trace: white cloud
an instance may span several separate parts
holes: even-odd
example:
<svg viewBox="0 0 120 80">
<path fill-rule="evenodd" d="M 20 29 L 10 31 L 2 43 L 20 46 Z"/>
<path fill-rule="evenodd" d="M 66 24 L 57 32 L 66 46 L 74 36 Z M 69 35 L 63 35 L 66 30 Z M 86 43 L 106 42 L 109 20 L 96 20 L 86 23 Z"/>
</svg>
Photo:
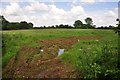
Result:
<svg viewBox="0 0 120 80">
<path fill-rule="evenodd" d="M 105 12 L 106 17 L 111 17 L 112 18 L 117 16 L 116 13 L 111 10 L 109 11 L 106 13 Z"/>
<path fill-rule="evenodd" d="M 20 0 L 1 0 L 1 2 L 20 2 Z"/>
<path fill-rule="evenodd" d="M 3 15 L 3 10 L 4 9 L 0 8 L 0 14 Z"/>
<path fill-rule="evenodd" d="M 106 0 L 99 0 L 99 2 L 104 2 Z"/>
<path fill-rule="evenodd" d="M 12 2 L 20 2 L 20 0 L 9 0 Z"/>
<path fill-rule="evenodd" d="M 77 0 L 73 0 L 72 3 L 75 4 L 76 4 Z"/>
<path fill-rule="evenodd" d="M 37 2 L 34 0 L 1 0 L 1 2 Z M 39 1 L 41 0 L 36 0 Z"/>
<path fill-rule="evenodd" d="M 81 2 L 82 2 L 91 3 L 89 4 L 95 3 L 95 0 L 81 0 Z"/>
<path fill-rule="evenodd" d="M 48 10 L 48 6 L 43 3 L 38 2 L 34 2 L 30 4 L 31 5 L 26 6 L 25 10 L 28 11 L 32 12 L 35 11 L 47 11 Z"/>
<path fill-rule="evenodd" d="M 18 4 L 19 3 L 10 3 L 10 5 L 7 5 L 5 9 L 3 10 L 3 14 L 8 15 L 17 15 L 21 14 L 22 10 Z"/>
<path fill-rule="evenodd" d="M 54 5 L 55 1 L 54 0 L 50 0 L 52 4 L 53 3 Z"/>
<path fill-rule="evenodd" d="M 118 11 L 115 9 L 117 8 L 111 10 L 107 10 L 103 11 L 104 10 L 94 12 L 90 12 L 87 16 L 89 16 L 93 17 L 93 20 L 94 24 L 98 25 L 96 26 L 100 26 L 104 25 L 102 26 L 114 25 L 115 26 L 116 25 L 116 21 L 115 21 L 118 16 Z"/>
<path fill-rule="evenodd" d="M 85 14 L 84 10 L 82 6 L 73 6 L 71 10 L 71 12 L 74 14 L 76 14 L 79 15 L 77 14 L 81 15 Z"/>
<path fill-rule="evenodd" d="M 118 7 L 114 9 L 116 10 L 114 11 L 118 11 Z"/>
<path fill-rule="evenodd" d="M 66 14 L 66 11 L 62 9 L 57 8 L 55 5 L 49 5 L 49 10 L 50 14 L 58 15 L 62 15 Z"/>
<path fill-rule="evenodd" d="M 103 10 L 91 12 L 86 12 L 84 8 L 84 7 L 78 5 L 77 7 L 77 5 L 73 5 L 69 10 L 66 10 L 62 8 L 58 8 L 55 4 L 49 4 L 41 3 L 36 1 L 36 2 L 31 3 L 28 5 L 24 7 L 21 7 L 19 3 L 10 3 L 10 5 L 7 5 L 4 10 L 3 13 L 8 21 L 19 21 L 17 22 L 25 20 L 26 21 L 31 22 L 35 25 L 33 26 L 49 25 L 64 24 L 68 24 L 72 25 L 74 22 L 74 21 L 79 19 L 80 20 L 84 23 L 84 19 L 87 17 L 91 17 L 93 19 L 93 23 L 97 25 L 97 26 L 106 25 L 114 25 L 116 24 L 115 19 L 117 18 L 117 14 L 118 8 L 116 8 L 113 10 L 109 10 L 103 11 Z M 0 8 L 0 13 L 1 13 L 3 9 Z"/>
<path fill-rule="evenodd" d="M 119 2 L 119 0 L 95 0 L 98 2 Z"/>
</svg>

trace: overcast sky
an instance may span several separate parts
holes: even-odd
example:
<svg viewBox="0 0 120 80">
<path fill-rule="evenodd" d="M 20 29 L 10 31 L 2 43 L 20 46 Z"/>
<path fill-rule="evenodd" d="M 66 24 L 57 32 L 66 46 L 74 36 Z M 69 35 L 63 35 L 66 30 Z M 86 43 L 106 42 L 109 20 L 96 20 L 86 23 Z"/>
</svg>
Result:
<svg viewBox="0 0 120 80">
<path fill-rule="evenodd" d="M 85 23 L 84 20 L 86 17 L 91 17 L 93 20 L 93 24 L 98 26 L 115 25 L 116 25 L 116 19 L 118 16 L 118 1 L 120 0 L 114 0 L 114 3 L 113 0 L 1 0 L 0 5 L 0 15 L 4 15 L 7 20 L 11 22 L 17 22 L 24 21 L 31 22 L 36 26 L 52 25 L 67 24 L 73 25 L 74 21 L 76 20 L 80 20 L 84 23 Z"/>
</svg>

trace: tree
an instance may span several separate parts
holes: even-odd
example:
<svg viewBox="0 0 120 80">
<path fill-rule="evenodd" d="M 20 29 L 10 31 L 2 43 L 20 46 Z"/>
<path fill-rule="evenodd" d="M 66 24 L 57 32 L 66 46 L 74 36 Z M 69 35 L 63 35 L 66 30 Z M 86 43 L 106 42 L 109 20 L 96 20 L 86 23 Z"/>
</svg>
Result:
<svg viewBox="0 0 120 80">
<path fill-rule="evenodd" d="M 59 28 L 59 25 L 55 25 L 55 28 Z"/>
<path fill-rule="evenodd" d="M 94 28 L 93 23 L 93 22 L 92 18 L 88 17 L 85 19 L 85 23 L 86 22 L 88 28 Z"/>
<path fill-rule="evenodd" d="M 28 23 L 29 28 L 33 28 L 33 23 L 29 22 L 31 23 Z"/>
<path fill-rule="evenodd" d="M 0 16 L 0 21 L 2 25 L 0 25 L 0 29 L 2 27 L 3 30 L 10 30 L 23 29 L 28 29 L 33 28 L 33 24 L 31 23 L 32 22 L 28 23 L 25 21 L 21 21 L 20 23 L 18 22 L 10 22 L 5 19 L 4 16 Z"/>
<path fill-rule="evenodd" d="M 20 24 L 19 28 L 22 29 L 28 29 L 29 27 L 26 21 L 21 21 Z"/>
<path fill-rule="evenodd" d="M 45 24 L 43 27 L 44 28 L 46 28 Z"/>
<path fill-rule="evenodd" d="M 14 30 L 18 29 L 19 23 L 17 22 L 12 22 L 7 25 L 8 26 L 7 29 L 10 30 Z"/>
<path fill-rule="evenodd" d="M 55 28 L 53 24 L 51 27 L 51 28 Z"/>
<path fill-rule="evenodd" d="M 19 25 L 19 29 L 28 29 L 33 28 L 33 24 L 31 23 L 32 22 L 28 23 L 25 21 L 21 21 Z"/>
<path fill-rule="evenodd" d="M 86 24 L 90 25 L 94 25 L 93 24 L 92 18 L 88 17 L 85 19 Z"/>
<path fill-rule="evenodd" d="M 0 19 L 2 23 L 2 26 L 1 27 L 6 30 L 8 29 L 8 26 L 9 22 L 3 17 L 5 16 L 0 16 Z"/>
<path fill-rule="evenodd" d="M 59 28 L 64 28 L 64 26 L 65 25 L 61 24 L 60 23 Z"/>
<path fill-rule="evenodd" d="M 109 24 L 109 29 L 114 29 L 114 26 L 110 25 Z"/>
<path fill-rule="evenodd" d="M 82 27 L 83 24 L 82 21 L 78 20 L 76 20 L 73 25 L 74 25 L 75 28 L 79 28 Z"/>
</svg>

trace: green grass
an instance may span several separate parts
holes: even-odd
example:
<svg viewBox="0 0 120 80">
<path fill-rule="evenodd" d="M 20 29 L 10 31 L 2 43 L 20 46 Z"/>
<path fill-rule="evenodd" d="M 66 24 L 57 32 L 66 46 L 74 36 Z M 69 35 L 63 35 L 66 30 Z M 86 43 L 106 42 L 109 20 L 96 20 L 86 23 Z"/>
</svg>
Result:
<svg viewBox="0 0 120 80">
<path fill-rule="evenodd" d="M 81 41 L 77 44 L 75 44 L 73 48 L 70 50 L 64 53 L 64 54 L 60 56 L 60 59 L 64 61 L 65 62 L 69 62 L 72 64 L 73 64 L 77 71 L 79 71 L 84 74 L 85 77 L 88 78 L 95 78 L 101 76 L 100 72 L 101 73 L 105 73 L 102 75 L 108 75 L 108 72 L 109 74 L 111 69 L 113 74 L 114 68 L 116 71 L 115 63 L 117 60 L 116 55 L 117 57 L 117 51 L 118 37 L 116 33 L 115 35 L 113 30 L 105 30 L 85 29 L 43 29 L 41 30 L 17 30 L 7 31 L 3 31 L 3 55 L 2 59 L 3 63 L 3 67 L 8 63 L 11 58 L 17 54 L 21 47 L 25 45 L 30 45 L 28 46 L 33 47 L 40 46 L 36 44 L 35 41 L 48 39 L 55 38 L 65 37 L 76 36 L 103 36 L 103 38 L 101 40 Z M 107 69 L 104 70 L 106 72 L 102 72 L 104 68 L 105 66 L 103 65 L 110 65 L 111 67 Z M 105 64 L 100 64 L 100 62 L 102 62 L 104 63 L 105 59 L 106 61 L 108 56 L 108 63 Z M 106 55 L 107 55 L 107 57 L 103 56 Z M 100 60 L 102 61 L 99 61 Z"/>
<path fill-rule="evenodd" d="M 76 69 L 80 74 L 82 73 L 86 79 L 91 78 L 105 78 L 109 77 L 110 78 L 114 78 L 118 77 L 118 73 L 120 72 L 117 67 L 118 53 L 118 36 L 116 35 L 111 31 L 106 31 L 104 32 L 98 34 L 100 34 L 105 37 L 102 38 L 104 39 L 98 40 L 81 41 L 77 44 L 73 46 L 75 47 L 72 49 L 60 56 L 60 59 L 66 62 L 68 62 L 72 64 L 73 64 Z M 97 34 L 99 33 L 93 32 Z"/>
</svg>

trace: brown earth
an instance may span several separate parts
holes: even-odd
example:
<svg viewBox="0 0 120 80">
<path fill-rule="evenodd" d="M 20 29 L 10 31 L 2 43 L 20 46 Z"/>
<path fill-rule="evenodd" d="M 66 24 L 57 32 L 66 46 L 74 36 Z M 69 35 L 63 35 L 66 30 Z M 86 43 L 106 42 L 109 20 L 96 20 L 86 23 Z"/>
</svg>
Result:
<svg viewBox="0 0 120 80">
<path fill-rule="evenodd" d="M 68 37 L 64 38 L 52 39 L 39 41 L 35 42 L 39 45 L 34 48 L 30 47 L 27 45 L 22 47 L 16 55 L 17 56 L 14 56 L 3 70 L 3 77 L 6 78 L 38 78 L 66 78 L 75 77 L 79 78 L 82 77 L 82 73 L 81 75 L 77 75 L 77 71 L 75 71 L 72 65 L 68 63 L 63 62 L 57 58 L 59 49 L 65 49 L 65 51 L 67 51 L 71 49 L 74 45 L 75 44 L 81 40 L 97 40 L 102 38 L 99 36 L 75 36 L 73 37 Z"/>
</svg>

